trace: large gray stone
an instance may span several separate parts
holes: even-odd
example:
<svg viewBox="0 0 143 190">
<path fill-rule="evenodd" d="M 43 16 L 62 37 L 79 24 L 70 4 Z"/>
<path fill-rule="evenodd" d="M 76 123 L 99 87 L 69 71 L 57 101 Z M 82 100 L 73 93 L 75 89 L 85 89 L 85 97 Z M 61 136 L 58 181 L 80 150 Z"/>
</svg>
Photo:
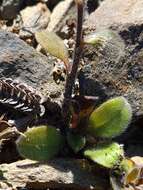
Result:
<svg viewBox="0 0 143 190">
<path fill-rule="evenodd" d="M 50 188 L 54 189 L 56 188 L 65 189 L 70 190 L 68 189 L 81 190 L 103 190 L 108 189 L 108 185 L 109 185 L 106 179 L 107 178 L 103 178 L 104 173 L 103 175 L 100 171 L 99 175 L 93 175 L 93 174 L 88 167 L 86 168 L 82 167 L 82 163 L 87 165 L 88 166 L 89 166 L 89 162 L 82 160 L 64 159 L 60 158 L 62 159 L 56 159 L 52 161 L 46 163 L 42 163 L 29 160 L 25 160 L 16 162 L 9 164 L 4 164 L 0 166 L 1 175 L 1 179 L 0 184 L 2 189 L 9 189 L 9 187 L 18 188 L 22 188 L 26 187 L 29 189 L 38 190 L 42 190 Z M 101 175 L 102 177 L 99 176 Z"/>
<path fill-rule="evenodd" d="M 53 61 L 47 57 L 38 52 L 33 48 L 28 45 L 23 41 L 21 40 L 15 35 L 11 33 L 0 30 L 0 77 L 4 77 L 8 78 L 17 79 L 22 82 L 24 82 L 28 85 L 32 86 L 32 87 L 41 91 L 41 94 L 43 91 L 45 95 L 57 94 L 56 98 L 57 97 L 60 96 L 62 90 L 60 86 L 55 83 L 51 75 L 51 72 L 53 68 Z M 43 88 L 46 86 L 47 89 Z"/>
<path fill-rule="evenodd" d="M 54 9 L 51 15 L 51 19 L 47 28 L 48 31 L 52 31 L 57 32 L 59 33 L 64 26 L 66 25 L 66 21 L 70 18 L 75 18 L 76 16 L 76 12 L 75 5 L 73 0 L 68 0 L 60 2 L 59 3 Z"/>
<path fill-rule="evenodd" d="M 139 24 L 140 25 L 143 21 L 143 1 L 137 0 L 125 0 L 127 1 L 117 0 L 114 1 L 110 0 L 104 0 L 100 7 L 94 12 L 90 15 L 88 22 L 88 26 L 103 27 L 110 27 L 114 25 L 122 26 L 128 24 L 132 25 L 131 24 L 135 25 Z"/>
<path fill-rule="evenodd" d="M 46 5 L 42 3 L 39 3 L 33 6 L 29 6 L 24 9 L 20 12 L 22 19 L 23 23 L 22 24 L 22 29 L 21 29 L 19 34 L 21 38 L 25 38 L 30 37 L 33 35 L 30 33 L 34 33 L 35 35 L 35 32 L 41 30 L 46 29 L 50 20 L 50 14 L 51 14 L 49 10 Z M 28 32 L 29 31 L 31 32 Z"/>
<path fill-rule="evenodd" d="M 85 24 L 88 34 L 92 28 L 93 32 L 101 32 L 105 31 L 105 36 L 108 29 L 111 30 L 112 36 L 110 39 L 108 37 L 103 44 L 99 49 L 91 46 L 86 48 L 84 52 L 85 61 L 85 65 L 82 72 L 81 82 L 82 84 L 84 93 L 90 95 L 99 95 L 103 101 L 108 98 L 121 95 L 127 98 L 131 105 L 133 109 L 134 115 L 143 115 L 143 53 L 143 2 L 139 0 L 129 0 L 125 1 L 119 0 L 114 1 L 110 0 L 105 0 L 97 10 L 89 16 L 89 18 Z"/>
</svg>

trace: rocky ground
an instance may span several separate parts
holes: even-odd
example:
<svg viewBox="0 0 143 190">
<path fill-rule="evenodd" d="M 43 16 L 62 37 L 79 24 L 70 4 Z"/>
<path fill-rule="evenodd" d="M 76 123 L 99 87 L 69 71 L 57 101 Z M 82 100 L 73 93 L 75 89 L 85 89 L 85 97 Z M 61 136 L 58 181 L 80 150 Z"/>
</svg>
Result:
<svg viewBox="0 0 143 190">
<path fill-rule="evenodd" d="M 133 109 L 133 119 L 129 128 L 126 133 L 116 139 L 125 145 L 126 155 L 131 156 L 143 156 L 142 142 L 143 136 L 142 124 L 143 118 L 143 24 L 143 2 L 140 0 L 128 0 L 124 1 L 120 0 L 108 0 L 100 1 L 88 0 L 85 11 L 84 30 L 85 35 L 96 32 L 101 34 L 106 37 L 99 49 L 94 48 L 90 45 L 85 45 L 82 57 L 83 65 L 78 77 L 84 95 L 98 96 L 99 100 L 98 104 L 111 97 L 122 95 L 128 99 Z M 73 47 L 75 34 L 75 26 L 76 12 L 74 0 L 67 0 L 63 1 L 53 0 L 1 0 L 0 6 L 0 77 L 16 79 L 25 83 L 34 88 L 49 99 L 46 104 L 47 110 L 46 117 L 49 118 L 49 123 L 56 123 L 60 122 L 60 106 L 63 99 L 63 93 L 65 81 L 61 81 L 59 85 L 54 81 L 51 73 L 58 60 L 49 55 L 46 55 L 41 52 L 41 48 L 37 43 L 34 36 L 35 32 L 44 29 L 55 32 L 64 39 L 69 46 L 69 52 L 72 58 Z M 4 170 L 7 172 L 0 175 L 1 180 L 0 185 L 0 189 L 5 189 L 9 190 L 16 189 L 34 190 L 55 189 L 78 189 L 87 190 L 91 189 L 100 190 L 107 190 L 109 185 L 105 175 L 103 179 L 97 177 L 90 171 L 86 172 L 77 165 L 73 159 L 58 159 L 49 163 L 38 164 L 29 160 L 25 160 L 19 161 L 20 158 L 16 150 L 13 139 L 4 145 L 0 153 L 0 171 Z M 110 37 L 106 38 L 109 33 Z"/>
</svg>

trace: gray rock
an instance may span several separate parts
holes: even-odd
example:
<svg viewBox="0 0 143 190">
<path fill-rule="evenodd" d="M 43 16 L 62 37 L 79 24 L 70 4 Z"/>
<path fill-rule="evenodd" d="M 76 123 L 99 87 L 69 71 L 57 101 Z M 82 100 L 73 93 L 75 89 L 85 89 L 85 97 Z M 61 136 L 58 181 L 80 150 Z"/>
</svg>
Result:
<svg viewBox="0 0 143 190">
<path fill-rule="evenodd" d="M 50 71 L 52 67 L 52 63 L 48 63 L 48 58 L 43 55 L 35 51 L 32 47 L 28 46 L 25 42 L 21 40 L 15 35 L 1 30 L 0 33 L 0 77 L 9 77 L 14 79 L 18 79 L 29 84 L 30 85 L 34 87 L 36 87 L 44 80 L 48 80 L 50 76 Z"/>
<path fill-rule="evenodd" d="M 0 15 L 1 19 L 4 19 L 9 20 L 13 19 L 17 16 L 17 12 L 18 13 L 23 2 L 23 0 L 2 0 L 0 7 Z"/>
<path fill-rule="evenodd" d="M 74 1 L 72 0 L 65 0 L 67 1 L 63 1 L 58 4 L 54 9 L 51 15 L 51 19 L 47 28 L 47 30 L 56 32 L 60 32 L 61 29 L 65 26 L 66 22 L 69 18 L 75 18 L 76 14 L 76 10 L 74 5 Z"/>
<path fill-rule="evenodd" d="M 142 59 L 143 55 L 143 16 L 143 2 L 139 0 L 135 1 L 131 0 L 126 1 L 118 0 L 114 1 L 110 0 L 105 0 L 101 5 L 95 12 L 91 14 L 85 25 L 89 34 L 91 29 L 95 32 L 100 33 L 105 31 L 105 41 L 102 43 L 100 48 L 96 48 L 92 46 L 86 48 L 84 52 L 85 60 L 85 65 L 83 69 L 81 77 L 82 81 L 81 81 L 83 88 L 84 93 L 90 95 L 99 95 L 103 101 L 108 98 L 122 95 L 122 96 L 126 97 L 131 104 L 133 109 L 134 115 L 143 115 L 143 63 Z M 106 37 L 107 32 L 109 29 L 112 33 L 110 38 Z"/>
<path fill-rule="evenodd" d="M 29 189 L 37 190 L 41 190 L 50 188 L 55 189 L 55 188 L 81 190 L 79 189 L 86 190 L 91 190 L 89 189 L 96 190 L 101 190 L 108 189 L 108 183 L 106 179 L 97 175 L 95 175 L 87 169 L 83 169 L 81 165 L 82 165 L 82 162 L 87 164 L 88 167 L 90 163 L 81 160 L 65 159 L 55 159 L 55 160 L 45 163 L 40 163 L 35 161 L 27 160 L 19 161 L 9 164 L 4 164 L 0 166 L 0 170 L 2 175 L 3 175 L 3 181 L 1 177 L 1 180 L 0 185 L 4 187 L 6 186 L 6 189 L 9 189 L 8 186 L 15 188 L 19 188 L 26 187 Z"/>
<path fill-rule="evenodd" d="M 22 29 L 21 29 L 19 34 L 21 38 L 31 37 L 33 32 L 34 34 L 37 31 L 42 30 L 47 28 L 50 18 L 50 14 L 51 14 L 49 10 L 46 5 L 42 3 L 39 3 L 35 5 L 30 7 L 27 7 L 20 12 L 22 19 L 23 23 L 22 24 Z M 30 33 L 28 32 L 28 31 L 32 32 Z"/>
<path fill-rule="evenodd" d="M 49 58 L 36 51 L 36 50 L 28 45 L 23 41 L 21 40 L 15 35 L 11 33 L 0 30 L 0 77 L 5 77 L 14 79 L 18 79 L 19 81 L 24 82 L 34 88 L 38 90 L 43 94 L 47 96 L 48 95 L 53 97 L 53 99 L 59 98 L 62 94 L 63 86 L 63 84 L 57 85 L 54 81 L 52 75 L 51 77 L 51 72 L 53 68 L 53 61 Z"/>
<path fill-rule="evenodd" d="M 143 21 L 143 2 L 139 0 L 135 1 L 133 0 L 129 0 L 125 1 L 119 0 L 114 1 L 110 0 L 104 0 L 97 10 L 91 14 L 88 20 L 88 26 L 102 27 L 104 27 L 108 28 L 114 25 L 120 26 L 120 27 L 124 26 L 128 24 L 131 25 L 135 25 L 139 24 L 140 25 Z"/>
</svg>

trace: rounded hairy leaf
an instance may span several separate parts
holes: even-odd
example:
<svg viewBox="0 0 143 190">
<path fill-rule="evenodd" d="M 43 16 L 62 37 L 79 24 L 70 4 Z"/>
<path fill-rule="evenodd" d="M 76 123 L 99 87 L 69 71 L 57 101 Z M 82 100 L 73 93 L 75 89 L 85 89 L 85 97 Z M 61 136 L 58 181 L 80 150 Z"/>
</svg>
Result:
<svg viewBox="0 0 143 190">
<path fill-rule="evenodd" d="M 47 31 L 45 30 L 38 32 L 35 33 L 35 37 L 37 41 L 42 47 L 45 51 L 56 57 L 60 59 L 65 63 L 66 67 L 67 67 L 69 62 L 68 60 L 69 54 L 68 56 L 68 51 L 65 45 L 64 44 L 63 40 L 58 36 L 57 35 L 56 33 Z"/>
<path fill-rule="evenodd" d="M 94 136 L 96 136 L 106 138 L 112 138 L 119 135 L 123 132 L 124 132 L 126 128 L 127 128 L 132 117 L 132 110 L 130 105 L 124 97 L 117 97 L 107 101 L 100 106 L 93 112 L 92 113 L 89 119 L 89 126 L 88 131 Z"/>
<path fill-rule="evenodd" d="M 29 129 L 22 135 L 20 137 L 17 142 L 17 145 L 19 153 L 24 157 L 34 160 L 48 160 L 54 157 L 59 151 L 62 147 L 63 143 L 63 138 L 59 131 L 56 128 L 47 126 L 40 126 L 38 127 L 34 127 Z"/>
<path fill-rule="evenodd" d="M 68 143 L 69 145 L 75 153 L 79 152 L 82 148 L 84 148 L 86 141 L 85 137 L 78 134 L 68 133 L 67 138 Z"/>
<path fill-rule="evenodd" d="M 124 153 L 122 148 L 119 144 L 112 142 L 113 143 L 101 144 L 97 145 L 97 147 L 92 149 L 86 150 L 84 153 L 84 155 L 93 161 L 103 166 L 108 168 L 112 168 L 117 164 L 121 161 L 120 160 Z"/>
</svg>

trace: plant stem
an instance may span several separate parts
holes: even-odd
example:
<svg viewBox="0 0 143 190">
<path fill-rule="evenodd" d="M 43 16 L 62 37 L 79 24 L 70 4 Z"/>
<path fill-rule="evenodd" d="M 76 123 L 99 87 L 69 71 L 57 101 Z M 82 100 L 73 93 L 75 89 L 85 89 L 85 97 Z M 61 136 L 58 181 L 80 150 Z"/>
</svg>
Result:
<svg viewBox="0 0 143 190">
<path fill-rule="evenodd" d="M 74 51 L 73 62 L 71 70 L 72 71 L 68 74 L 65 87 L 64 98 L 62 110 L 63 112 L 63 118 L 66 125 L 69 123 L 70 115 L 70 109 L 69 111 L 70 106 L 72 93 L 75 82 L 75 81 L 77 74 L 78 68 L 80 61 L 80 60 L 82 49 L 83 31 L 82 33 L 83 18 L 83 14 L 84 4 L 83 0 L 75 0 L 75 1 L 77 5 L 77 27 L 76 42 Z"/>
</svg>

